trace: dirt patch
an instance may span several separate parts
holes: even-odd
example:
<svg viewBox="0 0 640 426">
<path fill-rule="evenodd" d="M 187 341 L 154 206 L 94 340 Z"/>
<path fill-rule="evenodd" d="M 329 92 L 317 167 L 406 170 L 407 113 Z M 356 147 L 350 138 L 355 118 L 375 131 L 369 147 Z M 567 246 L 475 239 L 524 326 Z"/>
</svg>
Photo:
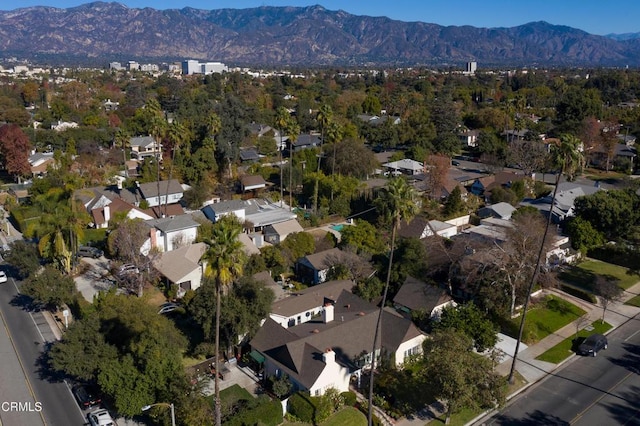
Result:
<svg viewBox="0 0 640 426">
<path fill-rule="evenodd" d="M 159 306 L 168 301 L 167 300 L 164 294 L 156 287 L 152 287 L 145 289 L 145 298 L 148 303 L 153 306 Z"/>
</svg>

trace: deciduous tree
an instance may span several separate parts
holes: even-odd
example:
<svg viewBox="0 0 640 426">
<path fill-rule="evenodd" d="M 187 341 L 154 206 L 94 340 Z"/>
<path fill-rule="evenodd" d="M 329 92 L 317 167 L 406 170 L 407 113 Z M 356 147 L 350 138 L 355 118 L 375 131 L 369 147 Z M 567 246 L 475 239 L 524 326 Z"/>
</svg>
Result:
<svg viewBox="0 0 640 426">
<path fill-rule="evenodd" d="M 185 339 L 168 319 L 161 315 L 146 300 L 116 295 L 112 292 L 100 294 L 94 302 L 95 312 L 72 323 L 62 340 L 54 344 L 50 352 L 50 364 L 57 370 L 84 380 L 96 380 L 101 389 L 114 404 L 114 408 L 122 415 L 133 416 L 140 413 L 142 406 L 177 396 L 173 394 L 173 383 L 184 379 L 181 355 L 186 345 Z"/>
<path fill-rule="evenodd" d="M 471 338 L 452 329 L 435 332 L 430 339 L 426 339 L 424 345 L 423 374 L 427 381 L 425 385 L 432 389 L 437 397 L 445 403 L 446 409 L 446 417 L 445 424 L 449 424 L 452 414 L 459 412 L 462 408 L 483 409 L 493 408 L 503 404 L 505 400 L 505 393 L 504 378 L 493 371 L 496 361 L 495 356 L 487 357 L 476 354 L 472 351 L 473 343 Z"/>
<path fill-rule="evenodd" d="M 445 307 L 442 311 L 439 320 L 433 322 L 433 329 L 440 330 L 453 329 L 468 336 L 473 340 L 473 344 L 476 349 L 481 352 L 494 347 L 497 342 L 497 329 L 490 319 L 473 303 L 468 303 L 454 307 Z"/>
<path fill-rule="evenodd" d="M 73 280 L 71 277 L 63 275 L 60 271 L 50 266 L 48 266 L 39 272 L 30 276 L 22 285 L 22 291 L 26 294 L 34 299 L 37 303 L 45 305 L 49 309 L 54 310 L 66 303 L 71 303 L 77 291 Z"/>
<path fill-rule="evenodd" d="M 27 136 L 17 124 L 6 124 L 0 127 L 0 155 L 8 173 L 19 179 L 28 176 L 31 172 L 31 168 L 28 159 L 31 148 L 31 144 Z"/>
<path fill-rule="evenodd" d="M 604 322 L 605 315 L 608 307 L 612 302 L 619 301 L 623 293 L 623 289 L 618 286 L 617 280 L 611 280 L 606 277 L 598 276 L 594 284 L 594 293 L 599 297 L 603 310 L 601 322 Z"/>
</svg>

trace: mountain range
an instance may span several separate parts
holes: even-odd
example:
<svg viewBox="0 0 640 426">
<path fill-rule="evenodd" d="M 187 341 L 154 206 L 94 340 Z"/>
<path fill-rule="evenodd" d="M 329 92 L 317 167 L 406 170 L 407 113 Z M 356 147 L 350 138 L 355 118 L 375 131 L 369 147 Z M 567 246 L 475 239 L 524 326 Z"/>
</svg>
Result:
<svg viewBox="0 0 640 426">
<path fill-rule="evenodd" d="M 0 12 L 0 55 L 36 60 L 79 62 L 106 62 L 118 60 L 174 60 L 193 59 L 224 62 L 231 65 L 275 66 L 370 65 L 458 65 L 474 59 L 482 66 L 640 66 L 640 39 L 635 37 L 597 36 L 571 27 L 535 22 L 509 28 L 480 28 L 469 26 L 441 26 L 433 23 L 397 21 L 384 17 L 357 16 L 341 11 L 331 11 L 319 6 L 204 10 L 189 8 L 164 10 L 130 8 L 119 3 L 94 2 L 72 8 L 32 7 Z"/>
</svg>

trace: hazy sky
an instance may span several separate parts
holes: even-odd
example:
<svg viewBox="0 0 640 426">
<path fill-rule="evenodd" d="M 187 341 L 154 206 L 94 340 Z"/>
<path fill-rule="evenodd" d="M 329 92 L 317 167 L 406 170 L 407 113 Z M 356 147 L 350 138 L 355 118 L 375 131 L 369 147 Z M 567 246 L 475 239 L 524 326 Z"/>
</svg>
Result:
<svg viewBox="0 0 640 426">
<path fill-rule="evenodd" d="M 534 21 L 546 21 L 550 23 L 578 28 L 593 34 L 640 32 L 640 0 L 537 0 L 533 1 L 517 0 L 345 0 L 202 0 L 122 0 L 118 2 L 132 8 L 179 9 L 185 7 L 191 7 L 201 9 L 238 8 L 247 8 L 263 6 L 305 6 L 319 4 L 330 10 L 343 10 L 354 15 L 384 16 L 404 21 L 419 21 L 445 25 L 470 25 L 478 27 L 511 27 Z M 66 8 L 88 3 L 90 0 L 21 0 L 17 2 L 9 0 L 0 0 L 0 10 L 10 10 L 18 7 L 47 6 Z"/>
</svg>

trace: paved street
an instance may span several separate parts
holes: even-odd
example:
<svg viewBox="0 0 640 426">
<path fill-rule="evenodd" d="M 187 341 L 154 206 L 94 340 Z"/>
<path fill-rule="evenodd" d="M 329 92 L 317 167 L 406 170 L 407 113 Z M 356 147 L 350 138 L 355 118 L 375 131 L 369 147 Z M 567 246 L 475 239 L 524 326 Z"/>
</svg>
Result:
<svg viewBox="0 0 640 426">
<path fill-rule="evenodd" d="M 616 424 L 633 425 L 640 424 L 640 328 L 640 316 L 637 316 L 608 335 L 609 345 L 608 350 L 600 352 L 597 357 L 575 357 L 563 368 L 557 370 L 525 393 L 494 417 L 479 424 L 488 425 L 612 425 Z"/>
<path fill-rule="evenodd" d="M 0 347 L 3 354 L 3 362 L 1 368 L 0 393 L 2 401 L 39 402 L 42 407 L 42 412 L 6 412 L 0 409 L 0 418 L 5 426 L 22 425 L 27 426 L 45 424 L 51 426 L 58 425 L 63 426 L 84 425 L 84 417 L 65 382 L 51 379 L 46 375 L 42 375 L 38 361 L 47 342 L 53 342 L 56 338 L 43 314 L 39 312 L 29 312 L 23 298 L 19 296 L 17 286 L 13 278 L 9 278 L 8 282 L 0 284 L 0 310 L 3 322 L 3 330 L 0 334 Z M 10 342 L 7 333 L 11 338 Z"/>
</svg>

